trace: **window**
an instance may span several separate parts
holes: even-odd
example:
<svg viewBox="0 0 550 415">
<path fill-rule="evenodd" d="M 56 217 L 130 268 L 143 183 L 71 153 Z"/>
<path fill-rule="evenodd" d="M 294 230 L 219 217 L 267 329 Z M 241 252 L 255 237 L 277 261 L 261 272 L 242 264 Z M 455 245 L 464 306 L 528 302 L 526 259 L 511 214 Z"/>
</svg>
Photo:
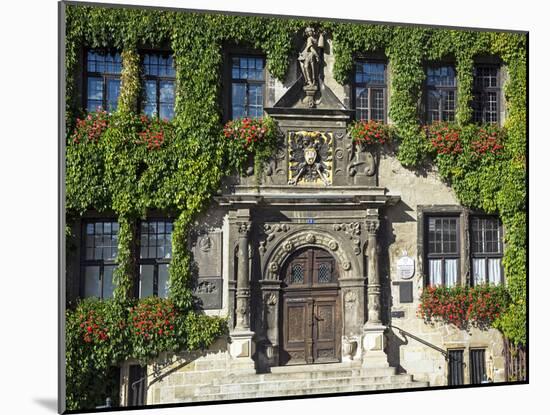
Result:
<svg viewBox="0 0 550 415">
<path fill-rule="evenodd" d="M 355 62 L 355 81 L 354 90 L 356 114 L 356 118 L 360 120 L 370 120 L 385 121 L 386 107 L 385 103 L 386 99 L 386 64 L 382 62 Z"/>
<path fill-rule="evenodd" d="M 143 92 L 142 109 L 144 113 L 151 117 L 156 115 L 162 119 L 171 120 L 174 115 L 175 89 L 175 70 L 172 54 L 150 53 L 143 53 L 142 58 L 143 71 L 145 78 Z"/>
<path fill-rule="evenodd" d="M 483 123 L 498 123 L 499 101 L 499 96 L 500 92 L 499 85 L 499 68 L 494 65 L 478 65 L 474 67 L 474 80 L 473 91 L 474 95 L 473 106 L 473 116 L 474 122 Z"/>
<path fill-rule="evenodd" d="M 502 236 L 502 227 L 497 217 L 471 217 L 470 222 L 470 231 L 472 266 L 472 283 L 475 285 L 488 283 L 495 284 L 501 284 L 503 279 L 502 264 L 503 249 Z"/>
<path fill-rule="evenodd" d="M 487 380 L 486 374 L 485 357 L 485 349 L 470 349 L 470 384 L 479 384 Z"/>
<path fill-rule="evenodd" d="M 119 226 L 117 222 L 111 221 L 96 221 L 84 223 L 84 248 L 82 264 L 83 284 L 81 292 L 83 297 L 112 298 L 114 289 L 113 274 L 116 267 L 116 259 L 118 251 L 118 234 Z"/>
<path fill-rule="evenodd" d="M 456 350 L 448 350 L 448 386 L 463 385 L 464 383 L 464 349 L 458 349 Z"/>
<path fill-rule="evenodd" d="M 168 269 L 172 254 L 172 222 L 164 220 L 141 221 L 140 233 L 139 286 L 139 297 L 157 296 L 166 298 L 168 294 Z"/>
<path fill-rule="evenodd" d="M 460 253 L 459 248 L 459 217 L 429 217 L 427 223 L 428 228 L 427 233 L 428 248 L 427 252 L 428 272 L 429 285 L 438 285 L 453 286 L 458 283 Z"/>
<path fill-rule="evenodd" d="M 432 123 L 436 121 L 454 122 L 455 118 L 456 94 L 456 75 L 453 66 L 432 66 L 427 68 L 426 89 L 426 114 L 428 123 Z"/>
<path fill-rule="evenodd" d="M 117 52 L 106 52 L 94 50 L 88 50 L 86 58 L 86 73 L 85 77 L 86 87 L 86 107 L 87 111 L 94 111 L 100 108 L 104 109 L 110 112 L 116 110 L 120 91 L 120 77 L 122 66 L 121 54 Z"/>
<path fill-rule="evenodd" d="M 263 116 L 264 88 L 265 79 L 264 72 L 265 63 L 263 57 L 245 56 L 233 56 L 231 59 L 231 117 L 234 119 L 244 117 L 258 118 Z"/>
</svg>

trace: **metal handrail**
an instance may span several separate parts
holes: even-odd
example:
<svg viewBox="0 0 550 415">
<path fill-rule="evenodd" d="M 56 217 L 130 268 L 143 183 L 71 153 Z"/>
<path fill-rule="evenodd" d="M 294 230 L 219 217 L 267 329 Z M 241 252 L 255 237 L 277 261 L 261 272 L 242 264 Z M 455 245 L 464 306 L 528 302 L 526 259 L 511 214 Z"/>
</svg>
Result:
<svg viewBox="0 0 550 415">
<path fill-rule="evenodd" d="M 434 345 L 423 339 L 399 327 L 389 324 L 389 327 L 393 328 L 397 330 L 403 335 L 406 337 L 409 337 L 435 350 L 439 352 L 444 355 L 446 362 L 450 359 L 454 359 L 455 358 L 451 357 L 447 351 L 439 347 Z"/>
</svg>

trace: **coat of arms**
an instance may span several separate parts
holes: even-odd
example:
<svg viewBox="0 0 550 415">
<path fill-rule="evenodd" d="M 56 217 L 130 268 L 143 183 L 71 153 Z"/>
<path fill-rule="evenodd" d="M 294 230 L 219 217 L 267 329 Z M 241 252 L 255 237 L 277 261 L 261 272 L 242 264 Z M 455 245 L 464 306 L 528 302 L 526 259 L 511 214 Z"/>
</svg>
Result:
<svg viewBox="0 0 550 415">
<path fill-rule="evenodd" d="M 331 133 L 310 132 L 303 131 L 299 132 L 289 132 L 289 185 L 296 185 L 301 182 L 305 184 L 323 184 L 327 186 L 331 184 L 332 180 L 332 137 Z"/>
</svg>

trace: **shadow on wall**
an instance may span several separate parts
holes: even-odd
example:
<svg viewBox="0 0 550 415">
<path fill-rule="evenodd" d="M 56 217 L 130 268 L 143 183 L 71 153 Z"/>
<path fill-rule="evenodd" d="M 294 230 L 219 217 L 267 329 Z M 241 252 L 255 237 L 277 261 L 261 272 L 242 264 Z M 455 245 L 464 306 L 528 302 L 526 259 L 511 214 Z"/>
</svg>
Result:
<svg viewBox="0 0 550 415">
<path fill-rule="evenodd" d="M 405 336 L 401 337 L 394 332 L 393 328 L 389 328 L 387 332 L 386 331 L 387 341 L 386 352 L 388 357 L 388 361 L 389 365 L 395 367 L 398 373 L 402 373 L 406 372 L 404 368 L 400 365 L 400 347 L 408 344 L 408 340 Z"/>
</svg>

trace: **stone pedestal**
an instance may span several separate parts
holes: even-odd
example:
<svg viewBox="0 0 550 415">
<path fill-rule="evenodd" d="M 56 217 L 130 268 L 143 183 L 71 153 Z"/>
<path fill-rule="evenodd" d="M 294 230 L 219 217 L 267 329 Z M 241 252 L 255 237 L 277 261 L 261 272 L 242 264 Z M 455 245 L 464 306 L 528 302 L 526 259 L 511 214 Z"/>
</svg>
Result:
<svg viewBox="0 0 550 415">
<path fill-rule="evenodd" d="M 253 364 L 252 357 L 255 351 L 255 344 L 253 340 L 254 333 L 251 331 L 234 331 L 231 334 L 230 355 L 235 359 L 239 359 L 244 361 L 248 360 Z"/>
<path fill-rule="evenodd" d="M 389 367 L 389 365 L 385 351 L 386 342 L 384 333 L 386 329 L 386 327 L 382 325 L 367 325 L 363 328 L 363 348 L 362 367 L 367 368 L 384 368 Z"/>
</svg>

